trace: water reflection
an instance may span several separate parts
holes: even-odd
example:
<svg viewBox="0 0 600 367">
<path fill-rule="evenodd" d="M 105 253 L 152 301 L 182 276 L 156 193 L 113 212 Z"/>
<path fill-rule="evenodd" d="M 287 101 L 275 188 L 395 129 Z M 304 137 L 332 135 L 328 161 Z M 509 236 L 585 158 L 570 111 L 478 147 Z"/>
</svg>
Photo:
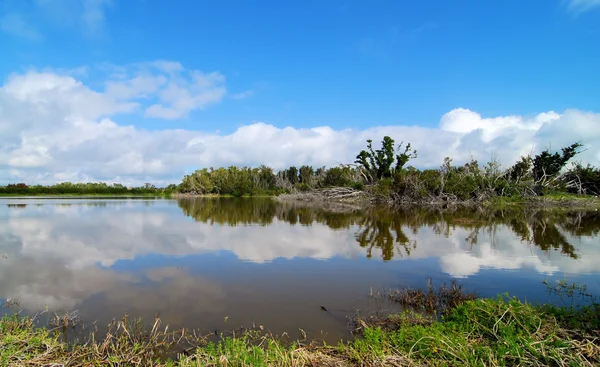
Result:
<svg viewBox="0 0 600 367">
<path fill-rule="evenodd" d="M 366 209 L 335 205 L 312 206 L 295 203 L 278 203 L 269 199 L 190 199 L 174 200 L 5 199 L 0 204 L 0 297 L 18 299 L 22 307 L 31 311 L 76 309 L 94 319 L 111 318 L 126 312 L 152 318 L 158 311 L 170 325 L 221 327 L 215 320 L 236 316 L 243 320 L 279 326 L 281 331 L 328 327 L 329 331 L 346 327 L 319 313 L 318 304 L 345 309 L 371 287 L 391 287 L 412 282 L 419 285 L 429 276 L 442 280 L 456 277 L 486 284 L 482 291 L 532 294 L 528 288 L 543 276 L 600 274 L 600 249 L 597 244 L 600 227 L 600 213 L 573 211 L 486 211 L 470 209 L 438 210 L 416 209 L 395 211 L 377 207 Z M 503 272 L 502 278 L 495 275 L 493 286 L 485 279 L 489 271 Z"/>
<path fill-rule="evenodd" d="M 435 234 L 447 238 L 453 236 L 453 230 L 459 228 L 468 231 L 466 241 L 470 246 L 477 245 L 482 232 L 487 233 L 486 239 L 495 244 L 495 234 L 500 230 L 510 229 L 522 242 L 535 245 L 544 251 L 557 250 L 574 259 L 578 258 L 577 250 L 568 236 L 579 237 L 583 236 L 596 237 L 600 231 L 600 213 L 596 211 L 562 211 L 522 209 L 498 210 L 463 208 L 444 209 L 428 208 L 394 209 L 373 207 L 366 209 L 338 206 L 332 208 L 298 203 L 277 203 L 271 200 L 229 199 L 180 199 L 178 204 L 186 215 L 193 217 L 197 222 L 235 226 L 256 224 L 265 226 L 271 224 L 276 220 L 293 224 L 310 225 L 314 223 L 324 224 L 332 229 L 349 229 L 356 226 L 355 238 L 359 245 L 367 250 L 366 256 L 371 259 L 373 250 L 378 248 L 383 260 L 391 260 L 396 256 L 409 256 L 417 246 L 416 238 L 410 239 L 406 232 L 415 235 L 424 227 L 431 228 Z"/>
</svg>

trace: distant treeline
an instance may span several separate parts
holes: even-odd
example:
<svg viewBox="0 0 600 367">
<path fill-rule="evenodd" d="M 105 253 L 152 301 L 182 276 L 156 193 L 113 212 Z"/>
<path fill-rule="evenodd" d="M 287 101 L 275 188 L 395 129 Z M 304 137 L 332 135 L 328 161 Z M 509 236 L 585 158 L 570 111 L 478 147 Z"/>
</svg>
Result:
<svg viewBox="0 0 600 367">
<path fill-rule="evenodd" d="M 185 176 L 179 187 L 180 193 L 203 194 L 211 194 L 241 196 L 287 193 L 295 191 L 307 191 L 312 189 L 339 186 L 350 186 L 361 189 L 363 188 L 360 177 L 356 176 L 357 171 L 349 166 L 344 166 L 329 168 L 322 167 L 315 169 L 309 166 L 293 167 L 275 173 L 273 169 L 264 165 L 257 168 L 241 167 L 235 167 L 212 169 L 214 168 L 197 170 L 193 174 Z"/>
<path fill-rule="evenodd" d="M 193 194 L 214 194 L 240 196 L 283 193 L 339 186 L 350 187 L 361 190 L 367 190 L 376 196 L 397 202 L 418 202 L 440 200 L 470 200 L 481 201 L 496 197 L 525 197 L 556 193 L 565 193 L 595 195 L 600 195 L 600 168 L 578 163 L 566 166 L 580 151 L 582 144 L 575 143 L 554 153 L 546 150 L 537 155 L 523 157 L 510 167 L 504 168 L 495 160 L 482 165 L 474 159 L 462 165 L 454 165 L 451 158 L 446 158 L 438 169 L 421 170 L 408 165 L 417 155 L 417 151 L 411 148 L 411 144 L 396 146 L 393 139 L 387 136 L 382 141 L 380 149 L 373 149 L 371 140 L 367 141 L 367 149 L 360 152 L 353 163 L 330 168 L 321 167 L 316 169 L 310 166 L 293 167 L 277 172 L 265 165 L 257 168 L 239 167 L 201 169 L 184 177 L 178 188 L 178 192 Z"/>
<path fill-rule="evenodd" d="M 77 183 L 66 182 L 48 186 L 36 185 L 29 186 L 24 183 L 10 184 L 6 186 L 0 186 L 0 195 L 29 195 L 33 196 L 40 195 L 155 195 L 159 196 L 171 194 L 177 190 L 177 185 L 171 185 L 165 188 L 158 188 L 150 184 L 138 187 L 129 187 L 119 184 L 93 183 Z"/>
</svg>

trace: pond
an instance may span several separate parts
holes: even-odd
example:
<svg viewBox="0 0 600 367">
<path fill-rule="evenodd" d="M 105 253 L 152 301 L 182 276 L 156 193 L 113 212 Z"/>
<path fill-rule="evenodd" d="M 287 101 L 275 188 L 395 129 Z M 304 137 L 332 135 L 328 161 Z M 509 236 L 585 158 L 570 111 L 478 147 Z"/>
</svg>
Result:
<svg viewBox="0 0 600 367">
<path fill-rule="evenodd" d="M 9 198 L 0 200 L 0 302 L 9 299 L 24 313 L 77 311 L 83 320 L 103 325 L 126 314 L 151 320 L 157 315 L 172 328 L 181 327 L 220 331 L 243 325 L 261 325 L 277 334 L 285 332 L 297 338 L 301 329 L 310 337 L 333 342 L 350 337 L 346 319 L 358 309 L 367 312 L 383 305 L 370 292 L 405 286 L 424 287 L 429 278 L 436 286 L 455 280 L 484 297 L 506 292 L 533 302 L 554 301 L 542 284 L 543 280 L 564 279 L 587 284 L 590 291 L 600 294 L 600 211 L 561 211 L 454 209 L 427 209 L 393 210 L 377 207 L 364 209 L 335 205 L 318 206 L 296 203 L 279 203 L 271 199 L 165 199 Z M 323 312 L 319 306 L 325 306 L 330 312 Z"/>
</svg>

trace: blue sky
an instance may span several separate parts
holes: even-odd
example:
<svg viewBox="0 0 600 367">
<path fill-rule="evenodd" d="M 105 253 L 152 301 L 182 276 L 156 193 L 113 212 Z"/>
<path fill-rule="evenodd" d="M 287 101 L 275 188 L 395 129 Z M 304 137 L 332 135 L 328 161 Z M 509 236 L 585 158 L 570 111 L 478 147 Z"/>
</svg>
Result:
<svg viewBox="0 0 600 367">
<path fill-rule="evenodd" d="M 5 31 L 0 36 L 6 56 L 0 63 L 2 76 L 27 67 L 73 68 L 107 62 L 119 65 L 158 59 L 178 60 L 185 68 L 221 71 L 227 78 L 231 89 L 241 92 L 253 90 L 252 96 L 243 101 L 226 101 L 207 111 L 191 114 L 190 119 L 175 123 L 182 127 L 230 130 L 247 121 L 268 121 L 276 125 L 351 127 L 365 127 L 374 124 L 436 124 L 442 114 L 458 106 L 464 106 L 484 114 L 533 114 L 544 110 L 570 108 L 593 109 L 598 107 L 600 78 L 600 8 L 578 13 L 563 1 L 252 1 L 179 1 L 176 7 L 168 1 L 111 1 L 102 6 L 103 19 L 83 30 L 75 29 L 78 25 L 64 25 L 63 17 L 76 17 L 67 6 L 75 1 L 45 1 L 55 5 L 55 15 L 32 1 L 5 1 L 4 12 L 18 12 L 40 39 L 28 40 Z M 154 121 L 147 126 L 172 126 L 174 122 Z M 132 119 L 133 123 L 145 126 L 145 122 Z"/>
<path fill-rule="evenodd" d="M 458 108 L 474 111 L 484 118 L 516 116 L 528 121 L 545 112 L 572 110 L 598 112 L 600 101 L 600 0 L 406 1 L 228 1 L 72 0 L 4 0 L 0 5 L 0 41 L 4 56 L 0 61 L 0 75 L 6 86 L 11 84 L 11 77 L 44 72 L 59 76 L 68 76 L 93 91 L 107 94 L 106 86 L 118 71 L 128 70 L 118 80 L 156 73 L 146 67 L 141 71 L 132 66 L 163 60 L 176 63 L 182 68 L 177 80 L 190 82 L 191 72 L 216 73 L 212 83 L 223 90 L 211 89 L 210 101 L 194 103 L 175 112 L 139 113 L 162 98 L 157 90 L 143 96 L 136 94 L 137 112 L 104 112 L 93 118 L 108 117 L 119 126 L 132 126 L 139 130 L 163 131 L 177 128 L 200 133 L 233 134 L 243 126 L 260 122 L 279 129 L 290 127 L 296 129 L 326 126 L 336 131 L 362 131 L 378 126 L 413 126 L 436 128 L 445 114 Z"/>
</svg>

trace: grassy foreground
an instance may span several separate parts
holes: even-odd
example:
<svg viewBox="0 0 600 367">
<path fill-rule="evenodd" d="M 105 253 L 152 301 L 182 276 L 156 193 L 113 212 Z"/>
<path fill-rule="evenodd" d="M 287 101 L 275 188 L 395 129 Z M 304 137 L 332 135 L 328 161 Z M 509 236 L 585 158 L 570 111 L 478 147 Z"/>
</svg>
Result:
<svg viewBox="0 0 600 367">
<path fill-rule="evenodd" d="M 441 319 L 437 320 L 409 312 L 390 316 L 375 323 L 368 319 L 356 321 L 364 326 L 361 337 L 354 341 L 333 346 L 313 344 L 283 343 L 270 336 L 251 332 L 235 337 L 224 338 L 221 342 L 204 342 L 173 359 L 161 358 L 186 340 L 182 332 L 159 331 L 156 323 L 152 329 L 142 332 L 126 322 L 117 322 L 104 340 L 91 340 L 82 345 L 70 346 L 60 341 L 59 337 L 42 328 L 35 328 L 31 319 L 17 316 L 5 317 L 0 323 L 0 366 L 9 366 L 377 366 L 600 366 L 600 306 L 596 304 L 579 308 L 530 305 L 513 298 L 499 297 L 495 299 L 470 300 L 453 308 Z"/>
</svg>

